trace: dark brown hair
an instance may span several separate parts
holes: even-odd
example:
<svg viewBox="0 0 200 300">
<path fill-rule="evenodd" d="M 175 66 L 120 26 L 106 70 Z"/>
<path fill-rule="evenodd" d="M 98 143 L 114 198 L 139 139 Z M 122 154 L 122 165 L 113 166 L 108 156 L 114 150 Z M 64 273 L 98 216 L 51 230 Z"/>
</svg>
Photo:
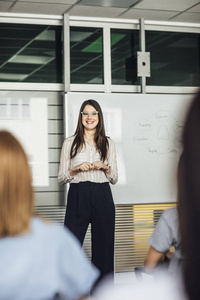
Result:
<svg viewBox="0 0 200 300">
<path fill-rule="evenodd" d="M 181 185 L 179 191 L 179 213 L 180 223 L 181 239 L 183 255 L 185 256 L 184 273 L 184 279 L 186 291 L 190 300 L 198 300 L 200 293 L 200 216 L 200 93 L 198 93 L 193 102 L 189 110 L 184 129 L 183 134 L 184 154 L 182 158 L 182 176 Z"/>
<path fill-rule="evenodd" d="M 78 151 L 82 149 L 83 145 L 85 144 L 84 135 L 84 127 L 82 123 L 82 115 L 81 113 L 84 109 L 86 105 L 88 105 L 92 106 L 99 112 L 98 115 L 99 121 L 97 127 L 96 126 L 95 140 L 97 151 L 99 151 L 101 159 L 103 162 L 105 160 L 107 156 L 108 146 L 108 140 L 105 134 L 105 129 L 104 125 L 103 114 L 100 106 L 97 101 L 90 99 L 85 101 L 84 101 L 80 108 L 77 127 L 74 135 L 75 135 L 74 141 L 73 141 L 70 153 L 70 157 L 71 159 L 75 157 Z"/>
</svg>

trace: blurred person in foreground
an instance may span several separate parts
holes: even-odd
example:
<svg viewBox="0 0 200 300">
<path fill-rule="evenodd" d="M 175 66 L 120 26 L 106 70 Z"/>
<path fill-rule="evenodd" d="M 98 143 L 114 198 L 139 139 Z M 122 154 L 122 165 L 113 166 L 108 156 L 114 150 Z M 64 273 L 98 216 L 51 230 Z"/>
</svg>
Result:
<svg viewBox="0 0 200 300">
<path fill-rule="evenodd" d="M 176 269 L 173 265 L 173 257 L 177 252 L 181 251 L 181 247 L 179 230 L 178 213 L 177 207 L 173 207 L 165 210 L 162 214 L 157 223 L 149 240 L 150 247 L 145 259 L 144 266 L 147 271 L 151 271 L 157 270 L 161 267 L 165 266 L 171 272 L 176 271 Z M 170 251 L 173 247 L 174 251 Z"/>
<path fill-rule="evenodd" d="M 57 225 L 45 222 L 41 218 L 33 216 L 33 207 L 34 203 L 30 171 L 26 155 L 22 147 L 16 138 L 10 133 L 6 131 L 0 131 L 0 299 L 12 300 L 31 300 L 38 299 L 47 300 L 54 299 L 54 296 L 70 300 L 79 298 L 87 294 L 98 277 L 99 271 L 88 262 L 78 241 L 68 230 Z"/>
<path fill-rule="evenodd" d="M 164 270 L 160 272 L 159 276 L 150 281 L 143 281 L 131 284 L 116 286 L 112 288 L 107 280 L 97 292 L 96 295 L 96 300 L 112 300 L 110 299 L 120 300 L 124 299 L 129 300 L 177 300 L 200 300 L 200 136 L 199 132 L 200 128 L 200 93 L 198 93 L 192 103 L 187 116 L 183 133 L 183 141 L 184 151 L 181 157 L 181 171 L 178 177 L 178 197 L 179 205 L 178 209 L 179 215 L 179 222 L 181 238 L 181 247 L 183 260 L 180 262 L 181 266 L 178 272 L 172 274 Z"/>
<path fill-rule="evenodd" d="M 179 220 L 178 209 L 179 211 L 179 200 L 181 184 L 180 179 L 182 178 L 183 168 L 183 153 L 182 153 L 179 160 L 178 164 L 177 173 L 177 187 L 178 185 L 177 202 L 176 207 L 170 208 L 165 210 L 160 217 L 154 229 L 152 234 L 149 239 L 150 247 L 145 259 L 144 264 L 144 268 L 141 268 L 143 272 L 149 274 L 156 275 L 159 270 L 165 268 L 168 272 L 176 274 L 179 270 L 180 264 L 180 260 L 182 260 L 181 241 L 180 235 Z"/>
<path fill-rule="evenodd" d="M 176 260 L 182 257 L 181 252 L 181 243 L 179 223 L 179 218 L 178 213 L 179 207 L 179 196 L 181 187 L 180 180 L 182 176 L 183 168 L 183 153 L 182 153 L 179 160 L 178 164 L 177 173 L 177 187 L 178 185 L 177 202 L 176 207 L 170 208 L 165 210 L 160 217 L 154 229 L 152 234 L 149 239 L 150 248 L 147 254 L 144 262 L 144 266 L 146 271 L 156 271 L 164 267 L 170 272 L 177 272 L 178 265 Z"/>
</svg>

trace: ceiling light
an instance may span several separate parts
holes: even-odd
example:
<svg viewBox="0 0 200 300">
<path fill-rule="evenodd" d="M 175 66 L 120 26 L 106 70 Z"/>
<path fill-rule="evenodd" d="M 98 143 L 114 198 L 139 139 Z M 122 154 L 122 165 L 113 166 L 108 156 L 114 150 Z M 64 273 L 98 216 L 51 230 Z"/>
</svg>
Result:
<svg viewBox="0 0 200 300">
<path fill-rule="evenodd" d="M 52 60 L 52 57 L 46 56 L 36 56 L 28 55 L 30 56 L 26 55 L 17 55 L 12 57 L 11 57 L 8 62 L 10 63 L 14 63 L 29 64 L 46 64 L 48 61 Z"/>
<path fill-rule="evenodd" d="M 17 81 L 20 80 L 24 80 L 27 76 L 29 74 L 23 74 L 7 73 L 0 73 L 0 79 L 6 80 L 10 81 L 8 80 L 13 80 Z"/>
<path fill-rule="evenodd" d="M 53 30 L 47 30 L 43 32 L 36 37 L 35 40 L 50 41 L 55 41 L 55 31 Z"/>
<path fill-rule="evenodd" d="M 83 32 L 75 31 L 71 31 L 70 34 L 70 42 L 81 42 L 91 36 L 94 32 Z"/>
</svg>

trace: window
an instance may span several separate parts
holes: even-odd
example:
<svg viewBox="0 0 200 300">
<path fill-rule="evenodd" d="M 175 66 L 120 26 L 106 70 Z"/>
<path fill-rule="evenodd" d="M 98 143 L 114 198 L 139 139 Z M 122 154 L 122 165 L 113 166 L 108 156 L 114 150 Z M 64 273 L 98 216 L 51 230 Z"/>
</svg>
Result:
<svg viewBox="0 0 200 300">
<path fill-rule="evenodd" d="M 168 86 L 199 86 L 200 76 L 200 34 L 190 33 L 170 32 L 150 31 L 146 31 L 146 51 L 150 52 L 151 64 L 151 77 L 147 79 L 147 85 Z"/>
<path fill-rule="evenodd" d="M 70 69 L 71 83 L 76 84 L 104 84 L 103 71 L 103 32 L 102 28 L 97 28 L 89 27 L 91 28 L 79 27 L 70 27 Z"/>
<path fill-rule="evenodd" d="M 63 83 L 62 56 L 62 26 L 32 25 L 12 24 L 2 23 L 0 25 L 0 39 L 1 43 L 0 50 L 0 82 L 23 82 L 46 83 Z"/>
<path fill-rule="evenodd" d="M 117 29 L 111 29 L 111 66 L 112 80 L 112 84 L 129 85 L 135 85 L 139 84 L 139 79 L 137 76 L 137 51 L 139 51 L 139 30 Z"/>
</svg>

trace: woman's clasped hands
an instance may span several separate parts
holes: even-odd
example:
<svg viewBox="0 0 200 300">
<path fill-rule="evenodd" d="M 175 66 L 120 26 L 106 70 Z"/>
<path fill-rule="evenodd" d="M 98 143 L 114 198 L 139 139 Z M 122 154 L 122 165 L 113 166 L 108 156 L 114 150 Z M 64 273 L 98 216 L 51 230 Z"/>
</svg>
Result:
<svg viewBox="0 0 200 300">
<path fill-rule="evenodd" d="M 109 167 L 101 161 L 97 161 L 92 163 L 86 162 L 84 162 L 77 166 L 73 168 L 74 170 L 74 171 L 78 172 L 82 171 L 82 172 L 94 170 L 96 169 L 97 170 L 103 169 L 101 170 L 105 171 L 109 170 Z"/>
</svg>

